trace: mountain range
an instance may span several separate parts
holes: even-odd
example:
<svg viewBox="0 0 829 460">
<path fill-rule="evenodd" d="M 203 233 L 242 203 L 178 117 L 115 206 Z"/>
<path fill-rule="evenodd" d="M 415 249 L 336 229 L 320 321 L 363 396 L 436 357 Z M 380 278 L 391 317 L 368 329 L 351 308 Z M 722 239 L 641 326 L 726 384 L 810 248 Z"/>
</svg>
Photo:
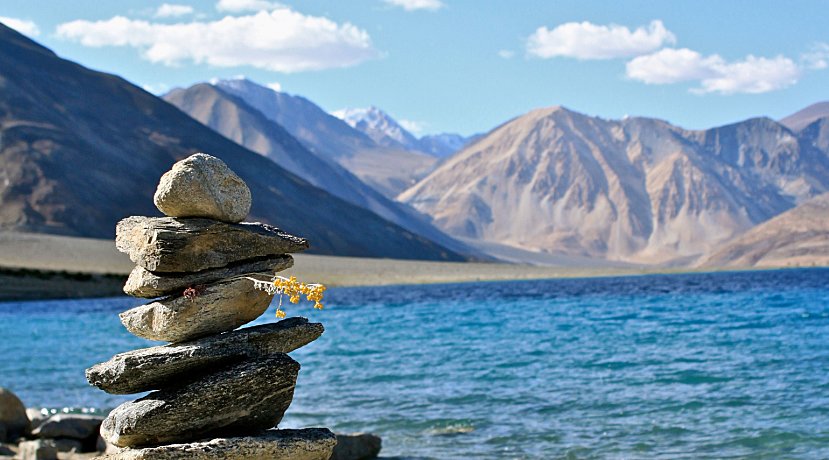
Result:
<svg viewBox="0 0 829 460">
<path fill-rule="evenodd" d="M 160 176 L 176 161 L 200 150 L 221 158 L 248 183 L 254 200 L 249 219 L 265 221 L 310 239 L 313 252 L 327 254 L 444 260 L 461 260 L 463 256 L 314 186 L 261 155 L 248 150 L 192 119 L 175 107 L 114 75 L 93 71 L 66 60 L 4 25 L 0 25 L 0 164 L 0 229 L 7 231 L 35 232 L 105 238 L 112 238 L 116 221 L 128 215 L 157 215 L 151 198 Z"/>
<path fill-rule="evenodd" d="M 829 189 L 829 156 L 816 137 L 820 139 L 819 120 L 798 133 L 769 118 L 758 118 L 707 130 L 687 131 L 660 120 L 644 118 L 609 120 L 587 116 L 562 107 L 535 110 L 503 124 L 444 162 L 421 181 L 398 197 L 434 219 L 435 223 L 450 234 L 467 240 L 497 243 L 531 251 L 642 264 L 685 265 L 757 225 Z"/>
<path fill-rule="evenodd" d="M 447 260 L 493 257 L 504 260 L 587 267 L 639 265 L 686 266 L 772 266 L 829 262 L 829 233 L 824 228 L 829 193 L 829 103 L 818 103 L 779 121 L 760 117 L 706 130 L 687 130 L 658 119 L 639 117 L 609 120 L 558 107 L 537 109 L 508 121 L 485 134 L 469 137 L 447 134 L 417 138 L 379 108 L 344 111 L 336 118 L 306 98 L 272 90 L 245 79 L 222 80 L 172 91 L 162 100 L 118 77 L 88 69 L 64 59 L 5 26 L 0 26 L 0 170 L 0 230 L 111 238 L 116 220 L 131 214 L 156 215 L 151 196 L 159 176 L 177 160 L 199 150 L 218 156 L 248 182 L 255 199 L 250 219 L 265 221 L 310 238 L 315 252 L 340 255 Z"/>
</svg>

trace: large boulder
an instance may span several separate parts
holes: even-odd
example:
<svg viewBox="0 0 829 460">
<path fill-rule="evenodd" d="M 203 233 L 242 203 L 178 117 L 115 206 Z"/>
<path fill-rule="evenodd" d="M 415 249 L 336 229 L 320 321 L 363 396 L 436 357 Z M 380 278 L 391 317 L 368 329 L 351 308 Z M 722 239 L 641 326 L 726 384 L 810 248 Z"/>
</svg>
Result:
<svg viewBox="0 0 829 460">
<path fill-rule="evenodd" d="M 5 434 L 3 438 L 0 438 L 0 442 L 9 441 L 15 441 L 20 437 L 26 435 L 30 430 L 30 422 L 26 412 L 26 408 L 18 397 L 11 391 L 5 388 L 0 387 L 0 425 L 4 427 Z"/>
<path fill-rule="evenodd" d="M 110 443 L 120 447 L 146 446 L 177 442 L 188 442 L 208 437 L 231 436 L 260 431 L 276 426 L 291 403 L 300 365 L 285 354 L 275 354 L 270 356 L 249 360 L 210 374 L 194 376 L 192 380 L 183 381 L 180 385 L 157 391 L 135 401 L 124 403 L 112 411 L 102 424 L 101 435 Z"/>
<path fill-rule="evenodd" d="M 163 214 L 173 217 L 205 217 L 230 222 L 241 222 L 247 215 L 251 206 L 251 193 L 244 181 L 238 176 L 220 159 L 203 153 L 197 153 L 174 164 L 171 170 L 162 176 L 154 196 L 154 203 Z"/>
<path fill-rule="evenodd" d="M 131 394 L 163 388 L 195 374 L 246 359 L 278 353 L 288 353 L 317 339 L 324 329 L 321 323 L 309 323 L 307 319 L 296 317 L 272 323 L 248 328 L 184 343 L 140 349 L 118 354 L 108 361 L 91 367 L 85 372 L 89 383 L 111 394 Z"/>
<path fill-rule="evenodd" d="M 126 449 L 103 458 L 110 460 L 260 460 L 328 460 L 337 441 L 333 433 L 323 428 L 307 428 L 298 430 L 269 430 L 255 436 L 221 438 L 184 444 L 174 444 L 138 449 Z"/>
<path fill-rule="evenodd" d="M 278 255 L 269 257 L 244 261 L 236 263 L 223 267 L 204 270 L 192 273 L 168 274 L 151 272 L 138 265 L 132 271 L 124 287 L 124 293 L 135 297 L 154 298 L 174 294 L 181 294 L 184 289 L 188 287 L 201 285 L 236 276 L 251 273 L 267 273 L 272 274 L 290 268 L 293 264 L 293 258 L 289 255 Z"/>
<path fill-rule="evenodd" d="M 273 294 L 253 288 L 253 281 L 246 278 L 233 278 L 200 287 L 189 294 L 160 299 L 154 302 L 125 311 L 119 315 L 122 323 L 132 334 L 146 339 L 173 342 L 180 342 L 232 330 L 257 318 L 265 312 L 273 299 Z"/>
<path fill-rule="evenodd" d="M 329 460 L 367 460 L 377 458 L 381 450 L 382 442 L 380 437 L 369 433 L 339 434 L 336 435 L 337 443 Z"/>
<path fill-rule="evenodd" d="M 97 435 L 104 417 L 102 416 L 86 414 L 58 414 L 52 416 L 44 422 L 32 432 L 33 436 L 41 438 L 70 438 L 78 440 L 85 440 Z"/>
<path fill-rule="evenodd" d="M 152 272 L 194 272 L 212 268 L 223 267 L 232 263 L 254 258 L 303 251 L 309 247 L 307 240 L 286 233 L 273 226 L 259 223 L 247 223 L 233 224 L 200 218 L 185 218 L 132 216 L 121 220 L 116 226 L 116 246 L 118 250 L 127 254 L 133 262 Z"/>
</svg>

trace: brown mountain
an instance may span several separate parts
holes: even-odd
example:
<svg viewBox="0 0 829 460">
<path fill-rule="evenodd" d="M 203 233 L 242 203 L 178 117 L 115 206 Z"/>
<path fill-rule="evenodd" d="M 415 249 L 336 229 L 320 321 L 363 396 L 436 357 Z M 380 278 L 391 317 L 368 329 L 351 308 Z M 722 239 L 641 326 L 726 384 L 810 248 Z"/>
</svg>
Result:
<svg viewBox="0 0 829 460">
<path fill-rule="evenodd" d="M 93 71 L 66 60 L 7 27 L 0 25 L 0 190 L 0 229 L 108 238 L 113 236 L 116 221 L 130 214 L 156 215 L 151 199 L 159 177 L 176 161 L 199 150 L 210 153 L 222 159 L 249 184 L 254 199 L 250 219 L 268 222 L 309 238 L 316 253 L 403 258 L 458 259 L 459 255 L 315 187 L 267 159 L 240 146 L 200 124 L 171 105 L 116 76 Z"/>
<path fill-rule="evenodd" d="M 216 86 L 228 93 L 240 98 L 268 118 L 283 127 L 310 150 L 320 156 L 328 158 L 338 163 L 363 181 L 388 197 L 393 198 L 399 193 L 412 185 L 435 165 L 437 159 L 429 154 L 380 145 L 371 139 L 367 135 L 328 113 L 309 100 L 302 97 L 275 91 L 246 79 L 234 79 L 217 81 Z"/>
<path fill-rule="evenodd" d="M 759 223 L 829 189 L 829 158 L 814 142 L 799 137 L 783 125 L 766 118 L 759 118 L 704 131 L 686 131 L 663 121 L 644 118 L 629 118 L 617 121 L 591 117 L 559 107 L 536 110 L 508 122 L 443 162 L 436 170 L 398 198 L 432 217 L 437 225 L 454 236 L 538 252 L 635 263 L 685 264 Z"/>
<path fill-rule="evenodd" d="M 797 132 L 803 129 L 817 120 L 824 118 L 829 117 L 829 101 L 816 103 L 811 105 L 780 120 L 780 123 Z"/>
<path fill-rule="evenodd" d="M 751 229 L 743 235 L 725 244 L 703 259 L 699 265 L 703 267 L 773 267 L 829 265 L 829 193 L 820 195 Z"/>
</svg>

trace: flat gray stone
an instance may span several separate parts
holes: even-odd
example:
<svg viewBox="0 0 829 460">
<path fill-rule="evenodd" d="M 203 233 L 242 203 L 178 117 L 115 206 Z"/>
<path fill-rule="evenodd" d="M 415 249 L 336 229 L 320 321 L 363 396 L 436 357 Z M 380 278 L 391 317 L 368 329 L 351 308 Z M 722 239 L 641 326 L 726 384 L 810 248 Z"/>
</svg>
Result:
<svg viewBox="0 0 829 460">
<path fill-rule="evenodd" d="M 247 215 L 251 206 L 251 193 L 244 181 L 237 175 L 220 159 L 203 153 L 197 153 L 174 164 L 171 170 L 163 174 L 154 196 L 154 203 L 163 214 L 173 217 L 205 217 L 230 222 L 241 222 Z"/>
<path fill-rule="evenodd" d="M 139 449 L 126 449 L 103 458 L 111 460 L 227 460 L 328 460 L 337 441 L 333 433 L 326 428 L 307 428 L 298 430 L 269 430 L 255 436 L 221 438 L 184 444 L 175 444 Z"/>
<path fill-rule="evenodd" d="M 381 450 L 382 444 L 381 438 L 373 434 L 367 433 L 342 434 L 336 433 L 337 443 L 329 460 L 367 460 L 377 458 Z"/>
<path fill-rule="evenodd" d="M 49 440 L 34 440 L 21 442 L 18 446 L 18 458 L 22 460 L 57 460 L 58 451 L 54 443 Z"/>
<path fill-rule="evenodd" d="M 182 295 L 160 299 L 154 302 L 131 309 L 120 314 L 121 321 L 128 331 L 137 336 L 152 340 L 172 342 L 182 342 L 235 329 L 261 316 L 267 309 L 273 299 L 273 295 L 261 290 L 255 289 L 251 280 L 244 278 L 233 278 L 202 286 L 190 297 Z"/>
<path fill-rule="evenodd" d="M 96 415 L 84 414 L 59 414 L 51 416 L 32 432 L 33 436 L 41 438 L 70 438 L 80 440 L 85 440 L 97 434 L 104 417 Z"/>
<path fill-rule="evenodd" d="M 189 442 L 208 437 L 235 436 L 272 428 L 279 423 L 291 402 L 300 365 L 285 354 L 275 354 L 265 357 L 252 359 L 206 375 L 196 376 L 194 380 L 184 381 L 181 385 L 157 391 L 135 401 L 124 403 L 112 411 L 102 424 L 101 435 L 110 443 L 120 447 L 148 446 L 176 442 Z"/>
<path fill-rule="evenodd" d="M 259 223 L 246 223 L 232 224 L 209 219 L 197 218 L 149 217 L 133 216 L 121 220 L 116 226 L 116 248 L 129 255 L 130 259 L 138 265 L 152 272 L 197 272 L 205 269 L 223 267 L 236 262 L 255 258 L 303 251 L 309 247 L 307 240 L 286 233 L 270 225 Z"/>
<path fill-rule="evenodd" d="M 284 270 L 293 266 L 293 258 L 288 254 L 239 262 L 223 267 L 204 270 L 197 272 L 171 275 L 162 273 L 153 273 L 138 265 L 133 269 L 124 287 L 124 293 L 135 297 L 154 298 L 174 294 L 181 295 L 183 290 L 188 287 L 201 285 L 232 277 L 249 273 L 268 273 L 272 274 Z"/>
<path fill-rule="evenodd" d="M 185 343 L 134 350 L 116 355 L 108 361 L 93 366 L 86 371 L 87 380 L 93 385 L 111 394 L 131 394 L 163 388 L 208 369 L 215 369 L 244 359 L 270 355 L 276 353 L 288 353 L 317 339 L 324 331 L 321 323 L 309 323 L 306 318 L 294 317 L 277 322 L 238 330 Z"/>
<path fill-rule="evenodd" d="M 0 387 L 0 423 L 4 428 L 5 433 L 0 442 L 9 441 L 15 441 L 20 437 L 28 434 L 30 430 L 30 422 L 24 405 L 21 401 L 11 390 Z"/>
</svg>

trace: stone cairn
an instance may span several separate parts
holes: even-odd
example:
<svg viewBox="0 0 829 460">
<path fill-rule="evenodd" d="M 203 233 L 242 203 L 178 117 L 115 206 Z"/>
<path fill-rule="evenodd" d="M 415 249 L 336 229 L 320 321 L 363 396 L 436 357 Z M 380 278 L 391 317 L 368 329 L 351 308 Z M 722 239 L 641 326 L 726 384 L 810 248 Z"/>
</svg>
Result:
<svg viewBox="0 0 829 460">
<path fill-rule="evenodd" d="M 127 217 L 117 224 L 116 246 L 137 264 L 123 289 L 129 295 L 156 300 L 119 314 L 123 325 L 134 335 L 171 344 L 125 352 L 86 370 L 89 383 L 111 394 L 152 393 L 115 408 L 101 424 L 101 435 L 111 446 L 105 459 L 267 459 L 328 460 L 337 441 L 334 434 L 324 427 L 298 430 L 275 429 L 292 400 L 300 365 L 286 354 L 315 340 L 323 333 L 323 326 L 298 317 L 244 329 L 234 330 L 264 314 L 275 294 L 255 288 L 253 278 L 266 283 L 274 273 L 291 267 L 294 261 L 288 253 L 305 250 L 309 242 L 262 223 L 241 223 L 250 210 L 251 198 L 248 186 L 218 158 L 199 153 L 180 161 L 162 177 L 153 200 L 165 217 Z"/>
</svg>

